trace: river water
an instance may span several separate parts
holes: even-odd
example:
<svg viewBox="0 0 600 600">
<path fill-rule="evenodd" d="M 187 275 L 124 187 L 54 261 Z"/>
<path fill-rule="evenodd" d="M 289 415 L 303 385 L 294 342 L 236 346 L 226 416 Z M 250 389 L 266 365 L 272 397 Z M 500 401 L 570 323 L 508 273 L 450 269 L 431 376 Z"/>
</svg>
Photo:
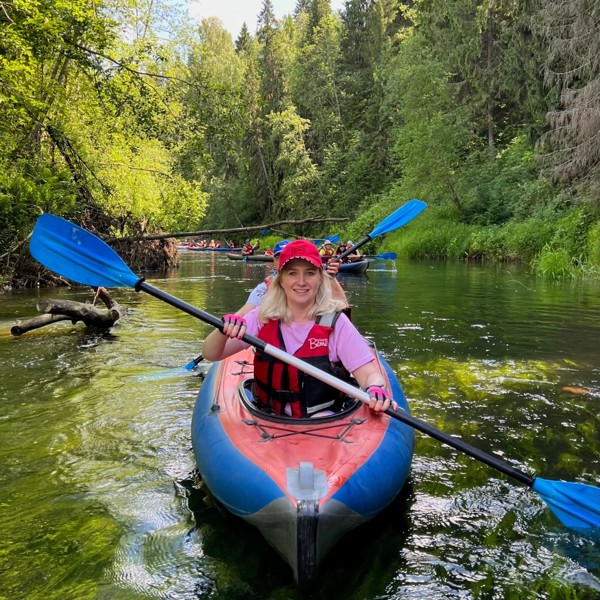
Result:
<svg viewBox="0 0 600 600">
<path fill-rule="evenodd" d="M 88 288 L 19 291 L 0 297 L 0 534 L 0 598 L 82 600 L 302 598 L 287 567 L 253 529 L 218 507 L 195 476 L 190 437 L 191 414 L 201 378 L 181 368 L 197 355 L 210 327 L 159 301 L 128 289 L 112 290 L 113 297 L 131 311 L 110 334 L 87 333 L 81 324 L 60 323 L 14 338 L 9 331 L 17 320 L 36 315 L 36 302 L 45 297 L 86 301 L 92 298 Z M 414 415 L 539 477 L 600 485 L 600 283 L 595 281 L 552 283 L 510 266 L 376 261 L 365 276 L 345 276 L 340 279 L 352 302 L 354 322 L 364 334 L 374 338 L 402 382 Z M 411 599 L 600 598 L 600 544 L 598 538 L 565 530 L 536 494 L 484 465 L 418 433 L 411 477 L 402 495 L 374 521 L 345 537 L 324 564 L 313 598 L 344 599 Z M 270 268 L 197 252 L 183 255 L 180 268 L 166 276 L 148 276 L 148 282 L 218 316 L 237 308 Z"/>
</svg>

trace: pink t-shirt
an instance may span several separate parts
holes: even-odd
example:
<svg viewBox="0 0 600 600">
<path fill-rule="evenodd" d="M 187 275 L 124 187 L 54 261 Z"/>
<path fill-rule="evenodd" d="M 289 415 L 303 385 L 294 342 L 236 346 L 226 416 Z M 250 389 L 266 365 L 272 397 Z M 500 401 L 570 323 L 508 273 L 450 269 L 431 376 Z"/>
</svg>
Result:
<svg viewBox="0 0 600 600">
<path fill-rule="evenodd" d="M 345 314 L 340 314 L 333 331 L 329 338 L 329 358 L 331 362 L 341 361 L 347 371 L 352 372 L 375 358 L 366 341 L 350 321 Z M 281 323 L 282 336 L 288 353 L 293 354 L 301 347 L 315 322 L 293 323 L 287 324 Z M 260 322 L 258 316 L 260 308 L 259 306 L 248 313 L 245 317 L 247 325 L 247 333 L 255 337 L 264 324 Z M 245 348 L 249 346 L 242 342 Z"/>
</svg>

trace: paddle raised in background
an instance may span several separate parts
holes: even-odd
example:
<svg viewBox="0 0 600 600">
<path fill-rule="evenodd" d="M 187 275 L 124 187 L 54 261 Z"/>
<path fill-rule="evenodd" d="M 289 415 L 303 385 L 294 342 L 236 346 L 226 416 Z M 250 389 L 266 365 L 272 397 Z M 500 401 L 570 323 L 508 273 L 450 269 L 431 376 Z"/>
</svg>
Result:
<svg viewBox="0 0 600 600">
<path fill-rule="evenodd" d="M 411 221 L 417 216 L 426 208 L 427 204 L 420 200 L 412 199 L 382 221 L 368 234 L 362 239 L 350 248 L 340 255 L 334 258 L 333 263 L 342 260 L 362 246 L 377 237 L 384 234 L 389 233 L 405 225 Z"/>
<path fill-rule="evenodd" d="M 397 253 L 391 252 L 393 253 L 385 253 L 374 255 L 373 254 L 372 258 L 376 259 L 385 260 L 396 260 L 397 258 Z M 366 255 L 367 258 L 371 258 L 371 256 L 370 255 Z"/>
<path fill-rule="evenodd" d="M 223 331 L 223 321 L 149 284 L 134 274 L 119 256 L 109 246 L 89 232 L 56 216 L 46 214 L 39 217 L 30 242 L 31 254 L 42 264 L 64 277 L 84 285 L 98 287 L 132 287 L 137 291 L 143 291 Z M 536 492 L 564 525 L 577 530 L 593 530 L 596 535 L 600 529 L 600 488 L 582 483 L 547 480 L 528 475 L 504 461 L 443 432 L 403 411 L 394 412 L 388 408 L 387 415 L 484 463 L 527 486 Z M 253 336 L 247 334 L 241 339 L 269 355 L 300 370 L 365 403 L 369 401 L 369 395 L 361 390 Z"/>
</svg>

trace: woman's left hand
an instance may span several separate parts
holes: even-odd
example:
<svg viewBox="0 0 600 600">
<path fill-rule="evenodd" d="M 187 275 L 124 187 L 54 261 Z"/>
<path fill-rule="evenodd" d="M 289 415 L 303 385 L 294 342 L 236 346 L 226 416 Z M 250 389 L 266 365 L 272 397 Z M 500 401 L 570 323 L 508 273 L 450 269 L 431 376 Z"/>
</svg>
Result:
<svg viewBox="0 0 600 600">
<path fill-rule="evenodd" d="M 397 404 L 390 396 L 383 387 L 375 385 L 371 385 L 366 390 L 370 397 L 368 405 L 374 412 L 382 412 L 386 410 L 391 406 L 395 412 L 397 409 Z"/>
</svg>

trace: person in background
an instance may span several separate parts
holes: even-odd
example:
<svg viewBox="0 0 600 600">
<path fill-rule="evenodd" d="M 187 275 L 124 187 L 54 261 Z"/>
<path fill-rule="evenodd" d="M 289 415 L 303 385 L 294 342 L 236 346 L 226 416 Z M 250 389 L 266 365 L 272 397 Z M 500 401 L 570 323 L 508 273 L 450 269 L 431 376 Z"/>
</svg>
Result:
<svg viewBox="0 0 600 600">
<path fill-rule="evenodd" d="M 258 338 L 332 374 L 337 374 L 340 365 L 353 375 L 358 384 L 370 395 L 368 406 L 375 412 L 384 411 L 391 406 L 397 411 L 397 406 L 385 388 L 386 382 L 366 341 L 342 311 L 344 303 L 333 296 L 330 278 L 325 274 L 319 251 L 311 241 L 297 240 L 288 244 L 281 252 L 278 271 L 260 306 L 249 312 L 245 318 L 231 314 L 225 315 L 223 332 L 216 329 L 208 335 L 203 345 L 202 354 L 208 360 L 221 360 L 249 346 L 240 339 L 247 333 Z M 254 360 L 254 372 L 256 400 L 260 407 L 275 414 L 296 417 L 311 417 L 335 408 L 341 394 L 330 386 L 257 349 Z"/>
<path fill-rule="evenodd" d="M 336 256 L 340 256 L 347 250 L 347 246 L 345 242 L 341 241 L 338 246 L 335 253 Z M 343 263 L 347 263 L 347 258 L 343 258 L 341 262 Z"/>
<path fill-rule="evenodd" d="M 254 247 L 251 243 L 249 239 L 246 239 L 243 245 L 242 250 L 242 255 L 245 256 L 253 255 L 254 253 Z"/>
<path fill-rule="evenodd" d="M 330 258 L 334 257 L 335 253 L 332 246 L 332 242 L 328 240 L 325 240 L 322 247 L 320 251 L 320 255 L 325 258 Z"/>
<path fill-rule="evenodd" d="M 279 268 L 279 262 L 280 256 L 285 247 L 290 244 L 290 240 L 284 240 L 277 243 L 274 247 L 273 255 L 274 259 L 274 269 L 272 274 L 254 288 L 248 297 L 246 302 L 235 314 L 239 316 L 244 316 L 252 310 L 261 304 L 262 300 L 267 292 L 268 288 L 275 277 Z M 335 278 L 339 269 L 339 263 L 327 264 L 327 274 L 331 281 L 334 296 L 341 301 L 348 305 L 345 293 L 338 282 Z"/>
<path fill-rule="evenodd" d="M 273 256 L 274 253 L 273 252 L 269 246 L 267 246 L 264 251 L 265 256 Z"/>
</svg>

